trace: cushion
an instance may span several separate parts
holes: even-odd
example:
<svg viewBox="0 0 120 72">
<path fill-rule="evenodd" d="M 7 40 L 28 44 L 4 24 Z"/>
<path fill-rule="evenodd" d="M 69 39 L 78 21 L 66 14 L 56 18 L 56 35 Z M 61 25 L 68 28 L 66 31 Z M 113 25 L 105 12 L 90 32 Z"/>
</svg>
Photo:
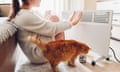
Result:
<svg viewBox="0 0 120 72">
<path fill-rule="evenodd" d="M 0 44 L 7 40 L 9 37 L 13 36 L 13 33 L 14 35 L 17 30 L 17 27 L 11 22 L 6 21 L 8 20 L 2 20 L 0 23 Z"/>
</svg>

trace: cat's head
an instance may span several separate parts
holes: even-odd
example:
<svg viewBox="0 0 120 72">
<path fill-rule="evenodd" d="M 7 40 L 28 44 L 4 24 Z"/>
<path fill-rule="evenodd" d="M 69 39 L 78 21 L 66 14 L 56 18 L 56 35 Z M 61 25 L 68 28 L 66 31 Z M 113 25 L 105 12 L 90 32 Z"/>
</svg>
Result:
<svg viewBox="0 0 120 72">
<path fill-rule="evenodd" d="M 82 44 L 80 48 L 82 54 L 88 54 L 89 50 L 91 49 L 88 45 L 84 44 Z"/>
</svg>

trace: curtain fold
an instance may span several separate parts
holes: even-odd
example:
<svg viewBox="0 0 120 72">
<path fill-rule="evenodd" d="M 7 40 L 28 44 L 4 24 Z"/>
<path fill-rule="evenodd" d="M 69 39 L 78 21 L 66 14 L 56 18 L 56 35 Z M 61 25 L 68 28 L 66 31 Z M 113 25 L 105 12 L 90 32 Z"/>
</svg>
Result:
<svg viewBox="0 0 120 72">
<path fill-rule="evenodd" d="M 84 8 L 84 0 L 53 0 L 54 4 L 53 2 L 54 7 L 54 11 L 60 13 L 58 12 L 65 11 L 70 11 L 79 10 L 83 10 Z"/>
<path fill-rule="evenodd" d="M 79 10 L 83 10 L 84 8 L 84 0 L 42 0 L 41 7 L 41 11 L 51 10 L 57 14 L 61 13 L 63 11 L 70 11 Z"/>
<path fill-rule="evenodd" d="M 58 14 L 63 11 L 69 11 L 71 6 L 70 5 L 71 0 L 42 0 L 41 6 L 40 9 L 42 11 L 51 10 L 56 13 Z"/>
</svg>

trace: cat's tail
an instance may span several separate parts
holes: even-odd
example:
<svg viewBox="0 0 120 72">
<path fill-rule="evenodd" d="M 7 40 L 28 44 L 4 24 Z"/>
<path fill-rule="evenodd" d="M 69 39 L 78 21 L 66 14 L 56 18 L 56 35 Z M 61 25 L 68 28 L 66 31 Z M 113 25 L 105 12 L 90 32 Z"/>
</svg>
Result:
<svg viewBox="0 0 120 72">
<path fill-rule="evenodd" d="M 28 36 L 28 40 L 32 41 L 34 43 L 41 48 L 42 51 L 46 51 L 46 44 L 44 43 L 39 39 L 37 39 L 37 37 L 32 36 Z"/>
</svg>

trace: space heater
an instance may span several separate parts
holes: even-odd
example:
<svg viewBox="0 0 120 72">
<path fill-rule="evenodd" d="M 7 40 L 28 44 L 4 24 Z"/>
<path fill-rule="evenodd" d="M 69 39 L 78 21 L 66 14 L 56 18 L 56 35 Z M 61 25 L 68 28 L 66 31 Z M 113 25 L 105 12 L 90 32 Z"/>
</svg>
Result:
<svg viewBox="0 0 120 72">
<path fill-rule="evenodd" d="M 68 39 L 75 39 L 73 40 L 81 41 L 85 43 L 90 47 L 92 51 L 99 55 L 100 57 L 96 59 L 94 58 L 92 61 L 92 65 L 95 65 L 96 63 L 96 61 L 98 61 L 102 59 L 109 59 L 109 51 L 110 39 L 111 35 L 112 21 L 112 11 L 108 10 L 96 10 L 92 11 L 83 11 L 83 15 L 81 19 L 80 23 L 65 32 L 65 38 Z M 62 17 L 63 19 L 67 19 L 71 13 L 72 12 L 62 12 Z"/>
</svg>

